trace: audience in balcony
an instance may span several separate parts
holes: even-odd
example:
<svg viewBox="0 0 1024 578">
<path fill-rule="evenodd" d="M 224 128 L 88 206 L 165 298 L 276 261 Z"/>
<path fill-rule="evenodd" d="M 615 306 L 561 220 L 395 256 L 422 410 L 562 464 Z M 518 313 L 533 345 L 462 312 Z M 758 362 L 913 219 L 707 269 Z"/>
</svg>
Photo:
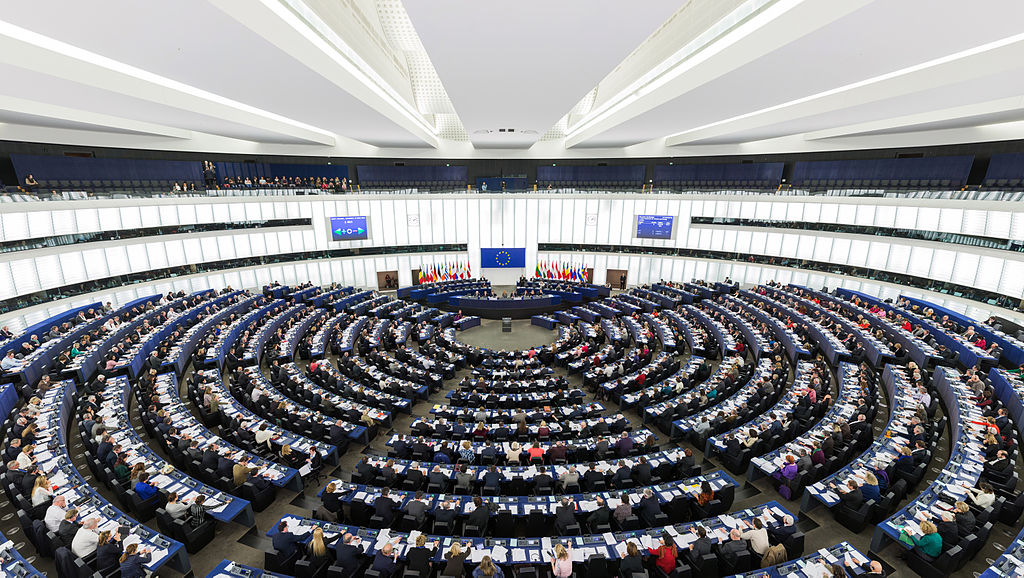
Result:
<svg viewBox="0 0 1024 578">
<path fill-rule="evenodd" d="M 220 184 L 220 188 L 227 189 L 255 189 L 278 188 L 312 188 L 337 192 L 348 191 L 349 185 L 347 178 L 332 177 L 281 177 L 277 176 L 270 178 L 261 176 L 259 177 L 228 177 Z"/>
</svg>

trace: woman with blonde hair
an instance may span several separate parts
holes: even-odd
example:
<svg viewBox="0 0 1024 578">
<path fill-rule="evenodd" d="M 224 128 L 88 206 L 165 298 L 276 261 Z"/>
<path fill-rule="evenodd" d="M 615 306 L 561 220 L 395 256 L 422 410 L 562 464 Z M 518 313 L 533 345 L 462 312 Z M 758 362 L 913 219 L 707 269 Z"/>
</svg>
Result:
<svg viewBox="0 0 1024 578">
<path fill-rule="evenodd" d="M 463 546 L 456 542 L 451 545 L 448 552 L 445 553 L 444 558 L 447 563 L 442 573 L 446 576 L 451 576 L 457 578 L 462 578 L 465 574 L 465 561 L 470 554 L 471 544 L 467 541 Z"/>
<path fill-rule="evenodd" d="M 45 474 L 40 474 L 35 480 L 31 494 L 31 503 L 34 508 L 48 503 L 52 498 L 53 494 L 50 487 L 50 483 Z"/>
<path fill-rule="evenodd" d="M 324 533 L 322 528 L 316 527 L 313 532 L 311 540 L 309 544 L 309 561 L 312 568 L 318 568 L 328 559 L 327 552 L 327 547 L 324 540 Z"/>
<path fill-rule="evenodd" d="M 864 483 L 860 487 L 865 501 L 870 500 L 880 501 L 881 497 L 881 493 L 878 480 L 874 473 L 868 471 L 861 477 Z"/>
<path fill-rule="evenodd" d="M 573 564 L 570 557 L 570 552 L 560 543 L 555 545 L 551 561 L 552 573 L 557 578 L 567 578 L 573 574 Z"/>
<path fill-rule="evenodd" d="M 433 548 L 426 548 L 427 536 L 421 533 L 416 538 L 414 547 L 411 543 L 406 556 L 406 570 L 419 572 L 421 576 L 431 576 L 433 565 L 432 561 L 433 555 Z M 437 542 L 432 545 L 436 548 Z"/>
<path fill-rule="evenodd" d="M 940 555 L 942 548 L 942 539 L 934 523 L 929 520 L 923 520 L 920 525 L 923 536 L 919 538 L 911 535 L 910 538 L 914 544 L 914 549 L 920 553 L 925 555 L 925 560 L 932 560 Z"/>
<path fill-rule="evenodd" d="M 289 444 L 282 445 L 281 456 L 286 465 L 297 469 L 304 459 L 298 452 L 293 452 Z"/>
<path fill-rule="evenodd" d="M 25 408 L 28 416 L 31 417 L 36 417 L 40 414 L 41 410 L 40 408 L 41 400 L 38 396 L 33 396 L 29 401 Z"/>
<path fill-rule="evenodd" d="M 504 575 L 501 569 L 494 564 L 490 556 L 484 556 L 481 560 L 480 565 L 473 571 L 472 578 L 486 578 L 490 577 L 499 578 L 504 578 Z"/>
<path fill-rule="evenodd" d="M 976 518 L 974 514 L 970 509 L 967 503 L 963 501 L 958 501 L 954 503 L 955 518 L 958 528 L 958 532 L 960 536 L 966 536 L 970 534 L 974 531 L 976 524 Z"/>
<path fill-rule="evenodd" d="M 520 461 L 521 451 L 521 445 L 517 442 L 512 442 L 510 445 L 510 451 L 506 455 L 506 460 L 509 465 L 518 465 Z"/>
<path fill-rule="evenodd" d="M 459 459 L 472 464 L 475 458 L 475 454 L 472 448 L 472 443 L 468 440 L 464 440 L 459 451 Z"/>
</svg>

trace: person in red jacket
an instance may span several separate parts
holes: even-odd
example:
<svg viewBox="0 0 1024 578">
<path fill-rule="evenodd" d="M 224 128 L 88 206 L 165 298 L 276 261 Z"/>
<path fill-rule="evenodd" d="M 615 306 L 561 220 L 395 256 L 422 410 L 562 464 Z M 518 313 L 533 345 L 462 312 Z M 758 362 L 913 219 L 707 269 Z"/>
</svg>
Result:
<svg viewBox="0 0 1024 578">
<path fill-rule="evenodd" d="M 667 574 L 671 574 L 675 570 L 676 564 L 677 549 L 672 537 L 667 531 L 663 531 L 658 548 L 649 548 L 649 554 L 657 556 L 655 564 Z"/>
</svg>

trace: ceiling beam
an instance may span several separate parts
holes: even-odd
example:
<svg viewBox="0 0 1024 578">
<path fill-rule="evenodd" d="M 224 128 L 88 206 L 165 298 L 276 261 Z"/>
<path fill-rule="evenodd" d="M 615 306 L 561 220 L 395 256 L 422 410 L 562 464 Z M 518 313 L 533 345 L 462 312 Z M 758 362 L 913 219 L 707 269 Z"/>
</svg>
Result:
<svg viewBox="0 0 1024 578">
<path fill-rule="evenodd" d="M 440 141 L 436 130 L 413 105 L 407 102 L 391 88 L 374 79 L 377 75 L 349 49 L 342 52 L 338 45 L 347 46 L 324 22 L 318 22 L 319 30 L 315 30 L 280 0 L 210 0 L 212 4 L 299 62 L 353 96 L 427 144 L 436 148 Z M 316 18 L 312 10 L 307 10 L 305 17 Z"/>
<path fill-rule="evenodd" d="M 131 97 L 255 127 L 312 143 L 331 146 L 336 144 L 336 136 L 327 131 L 152 73 L 5 22 L 0 21 L 0 60 L 9 64 L 82 84 L 116 92 Z"/>
<path fill-rule="evenodd" d="M 801 0 L 780 0 L 703 47 L 697 47 L 695 51 L 644 86 L 628 88 L 606 102 L 604 106 L 589 113 L 576 125 L 570 127 L 565 143 L 567 148 L 576 146 L 612 128 L 730 73 L 767 53 L 782 47 L 833 22 L 870 3 L 875 0 L 852 0 L 841 2 L 828 2 Z"/>
<path fill-rule="evenodd" d="M 193 131 L 183 129 L 78 109 L 19 98 L 11 96 L 0 95 L 0 110 L 78 123 L 119 130 L 167 137 L 179 139 L 190 139 Z"/>
<path fill-rule="evenodd" d="M 802 136 L 807 140 L 821 140 L 881 131 L 900 129 L 908 129 L 912 127 L 938 122 L 979 117 L 989 115 L 1019 111 L 1024 112 L 1024 96 L 1013 97 L 919 113 L 825 129 L 806 133 Z"/>
<path fill-rule="evenodd" d="M 906 68 L 756 111 L 737 116 L 682 132 L 666 138 L 666 146 L 675 146 L 724 137 L 735 133 L 748 131 L 811 116 L 830 113 L 847 108 L 943 87 L 953 82 L 962 82 L 1017 69 L 1024 56 L 1024 33 Z"/>
</svg>

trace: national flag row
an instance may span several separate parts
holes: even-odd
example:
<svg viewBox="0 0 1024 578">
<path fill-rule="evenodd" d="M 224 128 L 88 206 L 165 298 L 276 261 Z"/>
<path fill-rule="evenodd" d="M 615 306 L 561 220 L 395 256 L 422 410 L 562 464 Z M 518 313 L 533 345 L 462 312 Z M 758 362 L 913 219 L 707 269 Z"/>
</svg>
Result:
<svg viewBox="0 0 1024 578">
<path fill-rule="evenodd" d="M 536 266 L 535 273 L 535 278 L 540 278 L 564 280 L 580 282 L 590 282 L 588 270 L 584 265 L 572 264 L 565 262 L 557 262 L 539 261 Z"/>
<path fill-rule="evenodd" d="M 459 263 L 451 262 L 440 264 L 429 264 L 420 269 L 418 280 L 420 284 L 451 280 L 465 279 L 469 279 L 472 275 L 470 267 L 468 263 Z"/>
</svg>

